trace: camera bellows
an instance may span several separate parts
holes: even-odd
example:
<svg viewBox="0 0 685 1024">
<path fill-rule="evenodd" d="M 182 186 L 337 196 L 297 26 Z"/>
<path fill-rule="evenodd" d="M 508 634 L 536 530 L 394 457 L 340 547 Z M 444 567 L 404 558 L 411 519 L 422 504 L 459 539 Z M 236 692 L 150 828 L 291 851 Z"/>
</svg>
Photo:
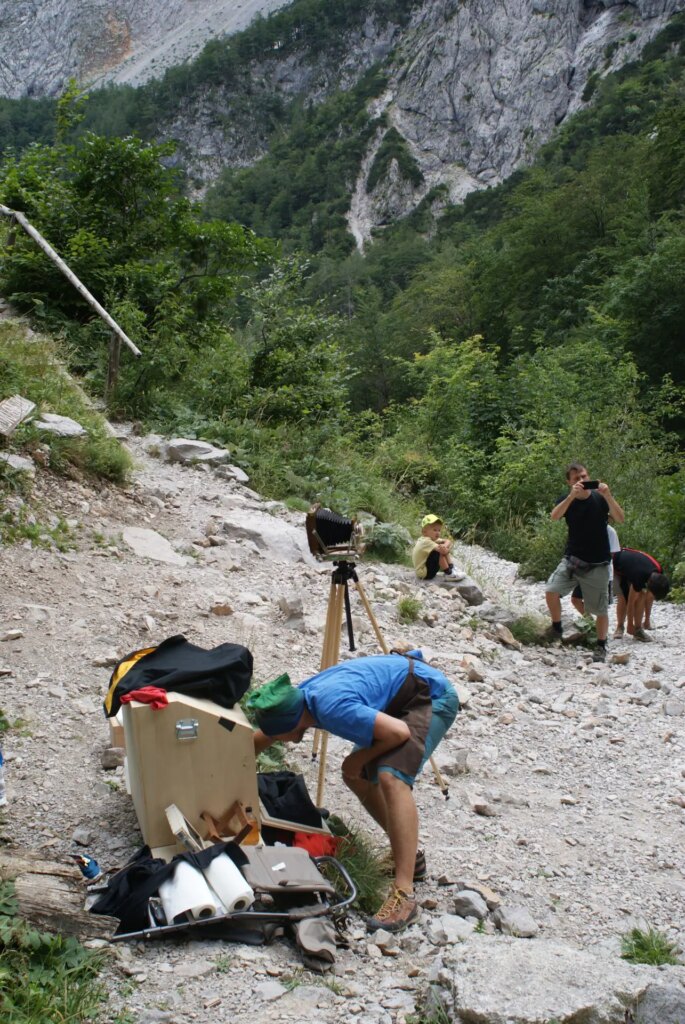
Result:
<svg viewBox="0 0 685 1024">
<path fill-rule="evenodd" d="M 340 552 L 341 548 L 352 549 L 357 547 L 358 540 L 361 534 L 361 529 L 356 520 L 347 518 L 337 514 L 331 510 L 314 506 L 306 515 L 306 526 L 309 548 L 313 555 L 321 556 Z"/>
</svg>

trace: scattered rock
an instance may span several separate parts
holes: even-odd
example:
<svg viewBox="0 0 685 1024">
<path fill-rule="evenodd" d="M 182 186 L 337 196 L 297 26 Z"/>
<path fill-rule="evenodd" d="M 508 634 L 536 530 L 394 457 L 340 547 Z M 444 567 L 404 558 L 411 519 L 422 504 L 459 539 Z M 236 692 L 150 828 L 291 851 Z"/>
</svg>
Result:
<svg viewBox="0 0 685 1024">
<path fill-rule="evenodd" d="M 122 534 L 123 541 L 131 548 L 138 557 L 151 559 L 151 560 L 179 566 L 186 564 L 186 559 L 175 551 L 167 540 L 154 530 L 136 527 L 127 527 Z"/>
<path fill-rule="evenodd" d="M 474 917 L 481 921 L 487 916 L 488 908 L 484 899 L 476 891 L 465 889 L 458 892 L 455 897 L 454 908 L 456 914 L 463 918 Z"/>
<path fill-rule="evenodd" d="M 520 938 L 530 938 L 538 934 L 539 926 L 525 907 L 515 906 L 500 906 L 493 914 L 494 923 L 503 933 Z"/>
<path fill-rule="evenodd" d="M 177 438 L 168 441 L 164 447 L 165 456 L 169 462 L 179 462 L 187 464 L 197 463 L 213 465 L 217 465 L 228 460 L 230 454 L 227 450 L 218 448 L 206 442 L 190 439 Z"/>
<path fill-rule="evenodd" d="M 77 422 L 71 418 L 50 413 L 44 413 L 40 420 L 34 421 L 34 425 L 40 430 L 61 437 L 74 437 L 86 435 L 87 431 Z"/>
</svg>

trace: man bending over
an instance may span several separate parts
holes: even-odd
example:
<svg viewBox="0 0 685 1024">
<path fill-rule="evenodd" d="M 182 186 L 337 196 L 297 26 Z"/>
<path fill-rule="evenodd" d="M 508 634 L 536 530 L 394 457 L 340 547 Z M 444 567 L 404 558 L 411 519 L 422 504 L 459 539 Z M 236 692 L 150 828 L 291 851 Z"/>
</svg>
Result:
<svg viewBox="0 0 685 1024">
<path fill-rule="evenodd" d="M 623 637 L 627 613 L 627 631 L 636 641 L 649 642 L 653 638 L 644 630 L 651 629 L 651 610 L 655 598 L 659 599 L 666 596 L 670 588 L 670 583 L 659 562 L 647 553 L 629 548 L 623 548 L 613 556 L 615 578 L 617 590 L 617 623 L 614 638 Z"/>
<path fill-rule="evenodd" d="M 376 915 L 367 921 L 368 930 L 400 931 L 419 916 L 412 883 L 425 876 L 425 861 L 418 849 L 418 814 L 412 791 L 414 781 L 456 717 L 459 705 L 455 689 L 440 671 L 424 663 L 420 653 L 394 654 L 362 657 L 333 666 L 293 687 L 288 676 L 282 676 L 253 693 L 247 705 L 254 710 L 258 726 L 254 739 L 257 754 L 276 741 L 300 742 L 308 728 L 320 728 L 356 744 L 341 766 L 344 781 L 389 837 L 396 875 L 389 896 Z"/>
</svg>

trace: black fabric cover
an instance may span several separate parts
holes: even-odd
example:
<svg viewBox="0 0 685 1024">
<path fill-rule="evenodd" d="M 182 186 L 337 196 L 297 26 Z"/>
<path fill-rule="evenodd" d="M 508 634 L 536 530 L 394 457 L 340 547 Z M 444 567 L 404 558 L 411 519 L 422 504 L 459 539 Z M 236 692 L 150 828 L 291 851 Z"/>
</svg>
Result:
<svg viewBox="0 0 685 1024">
<path fill-rule="evenodd" d="M 322 817 L 312 801 L 307 789 L 303 776 L 290 771 L 263 773 L 257 775 L 259 796 L 269 816 L 312 827 L 322 827 Z"/>
<path fill-rule="evenodd" d="M 142 930 L 148 927 L 147 904 L 149 897 L 157 893 L 160 885 L 172 875 L 178 862 L 183 859 L 198 869 L 206 868 L 219 854 L 226 853 L 239 869 L 247 863 L 247 856 L 234 842 L 216 843 L 199 853 L 185 852 L 176 856 L 168 863 L 159 858 L 153 858 L 149 847 L 145 846 L 118 872 L 110 880 L 106 890 L 90 909 L 92 913 L 118 918 L 120 923 L 116 933 L 120 934 Z"/>
<path fill-rule="evenodd" d="M 152 686 L 198 698 L 208 699 L 230 710 L 249 688 L 252 675 L 253 659 L 251 652 L 243 646 L 226 642 L 210 650 L 192 644 L 182 635 L 176 635 L 165 640 L 152 651 L 133 664 L 112 689 L 120 665 L 134 656 L 134 651 L 121 660 L 112 674 L 105 710 L 107 718 L 116 715 L 121 705 L 121 695 L 146 686 Z"/>
</svg>

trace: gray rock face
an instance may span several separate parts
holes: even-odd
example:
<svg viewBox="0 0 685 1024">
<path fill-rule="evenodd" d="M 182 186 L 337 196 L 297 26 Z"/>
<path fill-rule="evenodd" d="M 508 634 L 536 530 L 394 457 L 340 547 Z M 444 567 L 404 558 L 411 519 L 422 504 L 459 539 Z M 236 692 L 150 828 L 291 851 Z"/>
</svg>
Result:
<svg viewBox="0 0 685 1024">
<path fill-rule="evenodd" d="M 635 1024 L 681 1024 L 685 1019 L 685 990 L 682 986 L 662 985 L 655 984 L 649 986 L 640 1000 L 634 1016 Z"/>
<path fill-rule="evenodd" d="M 384 112 L 388 127 L 379 125 L 362 160 L 348 215 L 348 226 L 360 249 L 370 240 L 373 228 L 406 215 L 437 185 L 446 185 L 451 201 L 460 201 L 470 192 L 497 183 L 528 162 L 566 116 L 583 105 L 583 94 L 590 75 L 604 75 L 636 58 L 672 14 L 685 9 L 685 0 L 637 0 L 631 4 L 585 0 L 513 0 L 505 5 L 488 0 L 427 0 L 418 6 L 407 28 L 371 20 L 347 34 L 342 61 L 306 49 L 255 62 L 233 91 L 220 87 L 187 96 L 170 122 L 160 126 L 160 135 L 182 141 L 182 161 L 196 180 L 211 182 L 225 166 L 247 166 L 265 153 L 269 131 L 262 118 L 257 124 L 244 97 L 248 90 L 253 101 L 277 96 L 286 102 L 298 96 L 317 103 L 336 88 L 349 88 L 375 63 L 391 55 L 387 91 L 369 106 L 373 118 Z M 5 48 L 0 69 L 0 94 L 11 96 L 57 94 L 71 75 L 84 82 L 118 81 L 136 85 L 197 54 L 205 41 L 243 29 L 257 13 L 266 14 L 284 5 L 284 0 L 206 0 L 122 0 L 115 6 L 107 0 L 46 0 L 39 4 L 25 0 L 0 0 L 0 24 L 11 45 Z M 387 128 L 398 130 L 424 179 L 419 185 L 406 179 L 393 159 L 373 190 L 367 191 L 368 176 Z"/>
<path fill-rule="evenodd" d="M 451 1020 L 484 1020 L 491 1024 L 538 1024 L 542 1021 L 555 1020 L 563 1024 L 582 1020 L 596 1024 L 616 1024 L 624 1019 L 626 1009 L 635 1006 L 652 987 L 654 975 L 650 968 L 632 966 L 617 958 L 604 957 L 551 942 L 524 943 L 517 940 L 495 942 L 484 937 L 479 943 L 473 939 L 453 954 L 447 949 L 444 954 L 445 965 L 453 970 L 453 1002 Z M 663 985 L 656 983 L 650 999 L 653 1007 L 660 1005 L 658 999 L 668 985 L 665 979 Z M 644 1024 L 656 1024 L 656 1017 L 644 1016 Z M 660 1024 L 670 1020 L 666 1017 Z"/>
<path fill-rule="evenodd" d="M 457 0 L 438 0 L 421 6 L 395 57 L 396 69 L 383 103 L 387 120 L 404 138 L 423 174 L 424 184 L 401 197 L 392 169 L 380 191 L 386 198 L 393 197 L 393 216 L 411 209 L 436 185 L 447 185 L 451 201 L 461 201 L 468 192 L 498 183 L 530 160 L 538 147 L 550 137 L 556 125 L 583 104 L 582 95 L 591 73 L 606 74 L 636 57 L 672 14 L 683 9 L 683 0 L 646 0 L 630 5 L 627 18 L 625 5 L 578 3 L 574 0 L 518 0 L 502 5 L 486 0 L 462 3 Z M 375 194 L 366 197 L 365 183 L 358 182 L 355 192 L 358 202 L 349 227 L 360 245 L 369 240 L 372 228 L 382 222 L 383 214 Z"/>
<path fill-rule="evenodd" d="M 167 68 L 195 56 L 209 39 L 242 30 L 258 14 L 265 15 L 285 5 L 287 0 L 207 0 L 199 8 L 196 0 L 122 0 L 114 4 L 108 0 L 0 0 L 0 19 L 4 38 L 12 40 L 12 47 L 3 47 L 3 60 L 0 65 L 0 94 L 10 97 L 58 94 L 72 75 L 82 82 L 109 81 L 136 85 L 158 76 Z"/>
</svg>

